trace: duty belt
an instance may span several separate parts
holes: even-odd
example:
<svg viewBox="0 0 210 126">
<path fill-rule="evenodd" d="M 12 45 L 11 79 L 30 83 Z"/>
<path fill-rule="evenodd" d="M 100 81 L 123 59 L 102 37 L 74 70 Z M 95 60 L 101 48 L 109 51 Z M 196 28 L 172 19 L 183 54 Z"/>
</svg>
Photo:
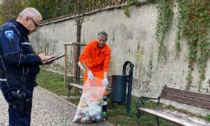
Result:
<svg viewBox="0 0 210 126">
<path fill-rule="evenodd" d="M 28 77 L 12 74 L 14 73 L 5 72 L 7 71 L 0 70 L 0 74 L 3 75 L 4 75 L 12 79 L 19 80 L 19 81 L 23 81 L 24 80 L 26 82 L 32 82 L 36 80 L 36 77 Z"/>
</svg>

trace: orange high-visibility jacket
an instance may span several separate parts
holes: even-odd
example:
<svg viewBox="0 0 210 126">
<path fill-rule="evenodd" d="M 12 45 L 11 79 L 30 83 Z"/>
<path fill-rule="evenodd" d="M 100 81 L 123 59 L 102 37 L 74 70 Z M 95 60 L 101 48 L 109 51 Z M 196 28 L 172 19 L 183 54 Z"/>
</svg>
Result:
<svg viewBox="0 0 210 126">
<path fill-rule="evenodd" d="M 81 63 L 85 62 L 89 69 L 94 72 L 102 71 L 104 72 L 108 72 L 109 68 L 109 64 L 111 56 L 111 50 L 110 48 L 106 43 L 103 48 L 98 47 L 98 40 L 93 40 L 89 42 L 84 49 L 79 58 L 79 60 Z"/>
</svg>

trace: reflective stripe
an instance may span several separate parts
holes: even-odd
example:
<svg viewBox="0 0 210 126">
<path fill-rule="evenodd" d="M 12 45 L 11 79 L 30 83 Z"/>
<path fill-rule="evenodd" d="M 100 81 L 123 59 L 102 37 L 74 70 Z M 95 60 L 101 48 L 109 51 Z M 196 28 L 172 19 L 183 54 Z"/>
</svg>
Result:
<svg viewBox="0 0 210 126">
<path fill-rule="evenodd" d="M 0 78 L 0 81 L 6 81 L 6 79 Z"/>
<path fill-rule="evenodd" d="M 22 42 L 21 45 L 32 45 L 28 42 Z"/>
</svg>

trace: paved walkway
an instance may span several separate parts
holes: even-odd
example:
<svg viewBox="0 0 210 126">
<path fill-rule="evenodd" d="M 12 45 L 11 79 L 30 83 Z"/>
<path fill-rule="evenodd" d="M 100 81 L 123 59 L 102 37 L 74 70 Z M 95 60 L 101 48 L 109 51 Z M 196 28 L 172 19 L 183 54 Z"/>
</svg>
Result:
<svg viewBox="0 0 210 126">
<path fill-rule="evenodd" d="M 98 123 L 92 124 L 77 124 L 72 122 L 74 115 L 76 111 L 76 107 L 75 105 L 56 95 L 40 87 L 36 87 L 34 91 L 33 107 L 32 112 L 32 119 L 31 126 L 86 126 L 84 125 L 93 126 L 115 126 L 111 124 L 105 121 L 105 122 Z M 8 126 L 8 121 L 7 104 L 4 98 L 3 97 L 2 93 L 0 93 L 0 126 Z"/>
</svg>

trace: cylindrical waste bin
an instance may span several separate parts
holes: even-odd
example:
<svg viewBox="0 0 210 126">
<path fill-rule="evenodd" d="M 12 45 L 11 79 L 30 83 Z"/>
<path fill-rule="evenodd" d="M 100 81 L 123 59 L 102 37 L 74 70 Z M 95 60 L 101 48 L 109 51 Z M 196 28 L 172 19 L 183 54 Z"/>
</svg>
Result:
<svg viewBox="0 0 210 126">
<path fill-rule="evenodd" d="M 124 103 L 126 99 L 126 86 L 127 76 L 123 75 L 112 75 L 112 79 L 111 90 L 111 101 L 113 102 L 120 103 Z"/>
</svg>

